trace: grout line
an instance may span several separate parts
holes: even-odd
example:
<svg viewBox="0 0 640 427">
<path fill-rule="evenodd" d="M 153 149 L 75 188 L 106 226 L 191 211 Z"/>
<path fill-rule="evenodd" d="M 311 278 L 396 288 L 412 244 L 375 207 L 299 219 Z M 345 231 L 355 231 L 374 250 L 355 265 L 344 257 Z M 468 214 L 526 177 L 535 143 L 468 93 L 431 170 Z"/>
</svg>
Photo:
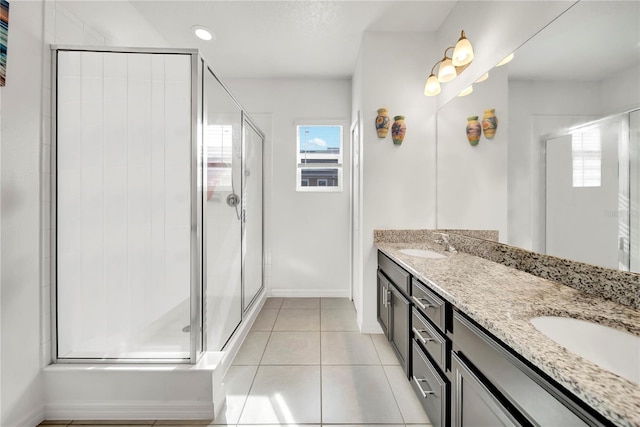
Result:
<svg viewBox="0 0 640 427">
<path fill-rule="evenodd" d="M 403 424 L 407 425 L 405 418 L 405 417 L 400 406 L 398 402 L 398 400 L 391 384 L 391 382 L 387 373 L 386 369 L 384 369 L 384 366 L 381 366 L 382 369 L 388 384 L 393 397 L 394 401 L 403 421 Z"/>
<path fill-rule="evenodd" d="M 235 424 L 239 424 L 246 406 L 249 397 L 259 371 L 261 366 L 268 366 L 266 365 L 262 365 L 262 361 L 273 332 L 273 329 L 278 318 L 280 309 L 278 309 L 278 314 L 269 332 L 269 336 L 266 343 L 259 361 L 254 375 L 248 390 L 241 409 L 239 412 L 238 418 Z"/>
</svg>

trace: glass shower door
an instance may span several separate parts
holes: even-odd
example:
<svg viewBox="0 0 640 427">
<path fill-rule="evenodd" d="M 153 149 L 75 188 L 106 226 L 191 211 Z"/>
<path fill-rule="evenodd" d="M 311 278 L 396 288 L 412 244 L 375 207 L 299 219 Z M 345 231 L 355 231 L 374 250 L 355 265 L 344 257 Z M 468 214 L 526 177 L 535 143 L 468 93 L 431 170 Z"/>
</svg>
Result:
<svg viewBox="0 0 640 427">
<path fill-rule="evenodd" d="M 263 237 L 262 196 L 263 192 L 262 185 L 262 159 L 263 137 L 261 133 L 255 129 L 249 121 L 245 120 L 244 132 L 245 138 L 244 147 L 243 186 L 242 242 L 243 252 L 243 269 L 244 273 L 243 288 L 243 312 L 248 309 L 262 288 L 263 244 Z"/>
<path fill-rule="evenodd" d="M 205 282 L 204 291 L 205 304 L 204 311 L 206 350 L 211 351 L 220 351 L 241 321 L 242 311 L 241 235 L 242 209 L 241 191 L 242 187 L 242 112 L 237 104 L 209 69 L 204 70 L 204 110 L 203 131 L 204 155 L 206 170 L 205 200 L 203 214 L 204 251 L 205 255 L 204 278 Z"/>
</svg>

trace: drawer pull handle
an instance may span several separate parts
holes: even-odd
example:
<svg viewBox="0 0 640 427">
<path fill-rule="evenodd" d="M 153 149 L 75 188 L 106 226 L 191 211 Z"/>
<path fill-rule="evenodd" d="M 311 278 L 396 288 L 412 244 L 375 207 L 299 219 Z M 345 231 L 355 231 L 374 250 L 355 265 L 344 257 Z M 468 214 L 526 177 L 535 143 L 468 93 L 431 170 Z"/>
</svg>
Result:
<svg viewBox="0 0 640 427">
<path fill-rule="evenodd" d="M 435 339 L 431 337 L 426 338 L 421 334 L 423 333 L 427 333 L 427 331 L 425 330 L 419 330 L 414 327 L 412 329 L 414 333 L 420 340 L 425 345 L 430 341 L 435 341 Z"/>
<path fill-rule="evenodd" d="M 420 306 L 423 310 L 426 310 L 428 308 L 435 308 L 435 306 L 429 303 L 430 302 L 424 303 L 421 301 L 429 301 L 425 298 L 417 298 L 416 296 L 412 296 L 412 298 L 416 304 Z"/>
<path fill-rule="evenodd" d="M 424 399 L 428 397 L 428 395 L 434 395 L 435 393 L 434 391 L 428 390 L 424 390 L 420 384 L 422 382 L 429 384 L 428 383 L 426 379 L 418 379 L 414 374 L 413 379 L 418 387 Z"/>
</svg>

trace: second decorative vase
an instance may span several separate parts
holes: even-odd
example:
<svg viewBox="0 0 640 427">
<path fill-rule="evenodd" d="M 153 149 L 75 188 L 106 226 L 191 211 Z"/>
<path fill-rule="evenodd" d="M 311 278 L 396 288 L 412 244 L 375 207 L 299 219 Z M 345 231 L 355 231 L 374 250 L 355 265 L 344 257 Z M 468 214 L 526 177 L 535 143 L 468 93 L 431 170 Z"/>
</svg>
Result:
<svg viewBox="0 0 640 427">
<path fill-rule="evenodd" d="M 467 118 L 467 123 L 466 130 L 467 138 L 469 142 L 472 146 L 476 146 L 478 144 L 481 134 L 481 125 L 478 120 L 478 116 L 471 116 Z"/>
<path fill-rule="evenodd" d="M 388 111 L 386 108 L 381 108 L 377 110 L 377 115 L 375 124 L 378 138 L 386 138 L 390 124 L 390 119 Z"/>
<path fill-rule="evenodd" d="M 392 137 L 394 145 L 399 145 L 403 142 L 406 132 L 406 125 L 404 116 L 394 116 L 394 122 L 392 126 Z"/>
<path fill-rule="evenodd" d="M 495 114 L 495 109 L 489 109 L 484 111 L 482 122 L 482 127 L 484 135 L 488 140 L 494 138 L 498 123 L 498 120 Z"/>
</svg>

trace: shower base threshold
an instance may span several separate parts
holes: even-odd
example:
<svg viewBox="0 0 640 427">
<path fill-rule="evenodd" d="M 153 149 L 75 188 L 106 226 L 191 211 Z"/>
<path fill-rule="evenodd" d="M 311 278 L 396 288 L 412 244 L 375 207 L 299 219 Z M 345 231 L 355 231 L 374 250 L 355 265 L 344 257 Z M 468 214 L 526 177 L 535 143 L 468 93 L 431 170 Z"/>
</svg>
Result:
<svg viewBox="0 0 640 427">
<path fill-rule="evenodd" d="M 45 408 L 46 418 L 51 420 L 72 419 L 101 419 L 106 420 L 129 419 L 197 419 L 212 420 L 223 405 L 225 400 L 223 359 L 226 352 L 207 352 L 196 365 L 176 364 L 53 364 L 43 369 L 46 404 Z"/>
</svg>

